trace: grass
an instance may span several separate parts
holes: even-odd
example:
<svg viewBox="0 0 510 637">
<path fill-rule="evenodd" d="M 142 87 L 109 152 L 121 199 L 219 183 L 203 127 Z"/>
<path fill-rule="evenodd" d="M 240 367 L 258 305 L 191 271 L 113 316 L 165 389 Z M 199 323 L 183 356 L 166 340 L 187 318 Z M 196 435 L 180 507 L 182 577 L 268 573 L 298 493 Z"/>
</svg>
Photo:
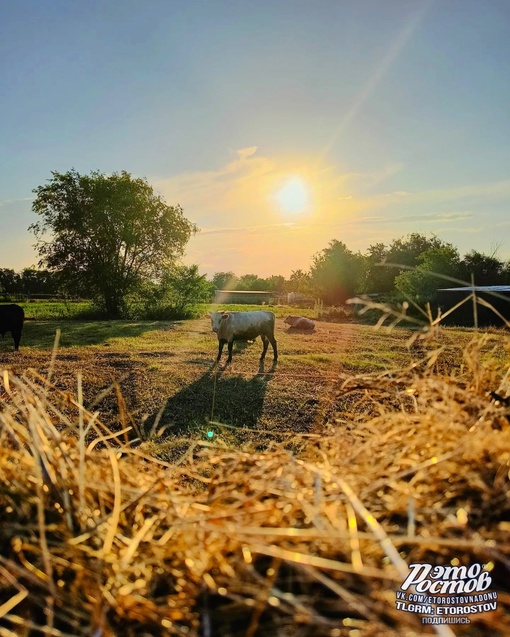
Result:
<svg viewBox="0 0 510 637">
<path fill-rule="evenodd" d="M 46 301 L 38 301 L 32 302 L 18 303 L 24 309 L 26 320 L 58 320 L 85 319 L 94 315 L 94 310 L 91 302 L 85 301 L 78 302 L 74 301 L 65 302 L 61 301 L 54 302 Z"/>
<path fill-rule="evenodd" d="M 98 316 L 98 311 L 90 301 L 35 301 L 31 302 L 18 303 L 24 308 L 26 321 L 83 320 L 96 320 Z M 205 316 L 211 311 L 217 311 L 221 310 L 232 311 L 268 310 L 273 311 L 278 318 L 284 318 L 290 314 L 296 314 L 312 318 L 316 317 L 315 310 L 307 308 L 298 308 L 281 305 L 271 306 L 236 304 L 226 304 L 220 305 L 201 303 L 196 305 L 196 313 L 200 316 Z"/>
<path fill-rule="evenodd" d="M 154 322 L 112 321 L 71 321 L 41 320 L 32 322 L 26 321 L 23 331 L 22 342 L 23 350 L 49 350 L 53 345 L 56 330 L 60 329 L 61 333 L 60 346 L 64 348 L 73 347 L 85 347 L 91 345 L 113 346 L 117 342 L 122 350 L 122 342 L 132 344 L 132 340 L 141 337 L 144 333 L 153 331 L 161 325 Z M 10 335 L 7 335 L 3 341 L 8 340 Z M 6 349 L 5 344 L 2 350 Z"/>
<path fill-rule="evenodd" d="M 235 343 L 233 365 L 224 369 L 225 351 L 221 366 L 213 368 L 217 350 L 217 341 L 208 318 L 177 322 L 123 321 L 26 321 L 20 351 L 14 355 L 9 335 L 0 343 L 0 365 L 20 375 L 30 367 L 44 373 L 49 364 L 56 329 L 60 329 L 60 343 L 54 366 L 60 389 L 75 393 L 77 372 L 82 372 L 84 394 L 89 403 L 114 382 L 118 382 L 128 409 L 149 432 L 156 422 L 172 438 L 206 436 L 208 419 L 212 419 L 239 428 L 233 431 L 217 428 L 217 437 L 229 444 L 243 444 L 254 439 L 259 446 L 267 445 L 276 437 L 281 440 L 298 432 L 309 434 L 319 432 L 335 398 L 338 382 L 351 374 L 402 368 L 410 363 L 413 355 L 407 344 L 413 332 L 402 330 L 388 332 L 361 325 L 317 322 L 316 331 L 310 334 L 294 333 L 283 322 L 284 313 L 276 320 L 276 334 L 280 356 L 277 369 L 271 370 L 271 349 L 264 368 L 259 370 L 260 339 L 251 344 Z M 468 331 L 444 330 L 440 342 L 452 364 L 459 364 L 463 345 L 472 337 Z M 110 394 L 98 405 L 108 426 L 118 426 L 118 405 Z M 248 433 L 242 428 L 255 428 L 258 434 Z"/>
</svg>

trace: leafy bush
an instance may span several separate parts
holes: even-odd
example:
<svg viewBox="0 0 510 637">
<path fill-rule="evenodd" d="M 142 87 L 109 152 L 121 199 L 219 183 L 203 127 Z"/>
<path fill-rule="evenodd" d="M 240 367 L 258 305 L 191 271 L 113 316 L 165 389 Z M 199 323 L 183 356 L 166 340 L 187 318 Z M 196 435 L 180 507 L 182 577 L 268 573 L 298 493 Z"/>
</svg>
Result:
<svg viewBox="0 0 510 637">
<path fill-rule="evenodd" d="M 194 264 L 190 266 L 176 266 L 165 272 L 159 284 L 152 283 L 146 284 L 128 304 L 127 313 L 131 318 L 151 320 L 176 320 L 194 318 L 201 314 L 198 304 L 210 301 L 213 291 L 213 285 L 205 280 L 205 275 L 199 275 L 198 266 Z"/>
</svg>

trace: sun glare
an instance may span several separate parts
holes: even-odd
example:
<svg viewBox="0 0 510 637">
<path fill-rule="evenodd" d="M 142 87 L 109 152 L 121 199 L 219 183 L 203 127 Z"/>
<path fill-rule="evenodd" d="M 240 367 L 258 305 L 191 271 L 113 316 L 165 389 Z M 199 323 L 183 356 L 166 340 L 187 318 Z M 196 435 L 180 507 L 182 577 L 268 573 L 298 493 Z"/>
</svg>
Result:
<svg viewBox="0 0 510 637">
<path fill-rule="evenodd" d="M 299 214 L 305 211 L 308 207 L 310 198 L 309 194 L 309 190 L 301 178 L 297 177 L 288 178 L 277 192 L 276 196 L 278 204 L 282 211 L 291 214 Z"/>
</svg>

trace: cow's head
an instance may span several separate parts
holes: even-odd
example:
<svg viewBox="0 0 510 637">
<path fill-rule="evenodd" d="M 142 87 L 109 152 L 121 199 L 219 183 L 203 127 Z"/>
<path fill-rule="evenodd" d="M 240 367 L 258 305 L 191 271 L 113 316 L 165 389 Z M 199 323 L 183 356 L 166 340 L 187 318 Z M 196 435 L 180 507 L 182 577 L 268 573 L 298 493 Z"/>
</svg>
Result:
<svg viewBox="0 0 510 637">
<path fill-rule="evenodd" d="M 211 312 L 210 314 L 212 329 L 213 332 L 218 333 L 222 321 L 228 319 L 229 314 L 225 312 Z"/>
</svg>

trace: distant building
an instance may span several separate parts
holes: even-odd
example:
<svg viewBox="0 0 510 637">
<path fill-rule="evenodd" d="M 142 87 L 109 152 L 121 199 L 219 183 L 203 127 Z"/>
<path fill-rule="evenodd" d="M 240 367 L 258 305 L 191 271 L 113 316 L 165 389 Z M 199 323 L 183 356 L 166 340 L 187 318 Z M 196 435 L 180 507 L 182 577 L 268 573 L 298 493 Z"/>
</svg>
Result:
<svg viewBox="0 0 510 637">
<path fill-rule="evenodd" d="M 443 315 L 464 300 L 465 302 L 446 316 L 442 323 L 447 325 L 470 326 L 475 325 L 473 300 L 465 300 L 474 293 L 481 302 L 476 303 L 477 322 L 479 326 L 502 326 L 510 324 L 510 285 L 504 286 L 468 286 L 444 289 L 438 289 L 437 302 Z M 494 309 L 487 307 L 485 303 L 490 304 Z"/>
<path fill-rule="evenodd" d="M 299 292 L 289 292 L 287 295 L 287 304 L 290 305 L 302 307 L 314 307 L 315 299 Z"/>
<path fill-rule="evenodd" d="M 274 293 L 270 291 L 255 291 L 233 290 L 215 290 L 213 302 L 219 304 L 269 304 L 274 298 Z"/>
</svg>

